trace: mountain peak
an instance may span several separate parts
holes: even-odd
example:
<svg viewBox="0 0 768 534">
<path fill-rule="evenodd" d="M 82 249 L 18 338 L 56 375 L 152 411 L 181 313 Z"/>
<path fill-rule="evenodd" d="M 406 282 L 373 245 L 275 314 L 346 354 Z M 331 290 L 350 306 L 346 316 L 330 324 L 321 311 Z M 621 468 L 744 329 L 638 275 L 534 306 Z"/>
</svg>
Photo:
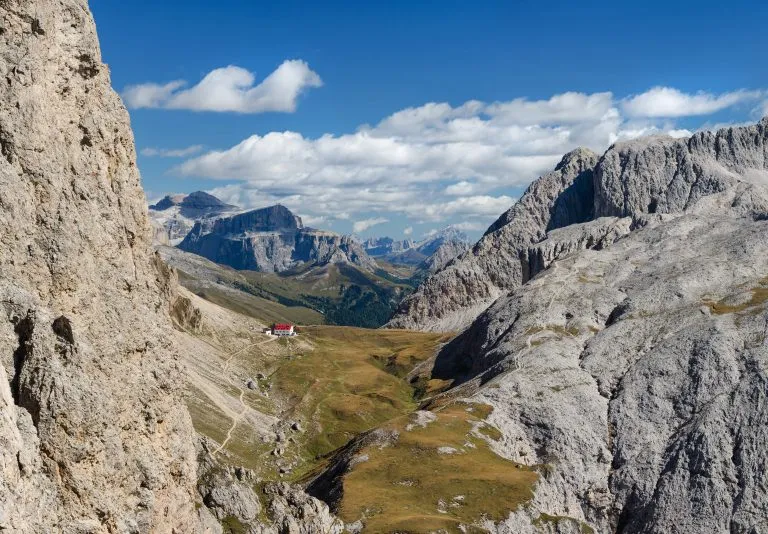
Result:
<svg viewBox="0 0 768 534">
<path fill-rule="evenodd" d="M 183 209 L 196 210 L 218 211 L 228 209 L 236 209 L 236 206 L 225 203 L 216 197 L 203 191 L 196 191 L 188 194 L 179 194 L 167 195 L 157 203 L 149 206 L 149 209 L 157 211 L 164 211 L 178 205 Z"/>
<path fill-rule="evenodd" d="M 583 147 L 578 147 L 564 155 L 556 166 L 554 171 L 567 170 L 571 167 L 581 167 L 585 161 L 591 161 L 598 158 L 598 154 L 587 148 Z"/>
</svg>

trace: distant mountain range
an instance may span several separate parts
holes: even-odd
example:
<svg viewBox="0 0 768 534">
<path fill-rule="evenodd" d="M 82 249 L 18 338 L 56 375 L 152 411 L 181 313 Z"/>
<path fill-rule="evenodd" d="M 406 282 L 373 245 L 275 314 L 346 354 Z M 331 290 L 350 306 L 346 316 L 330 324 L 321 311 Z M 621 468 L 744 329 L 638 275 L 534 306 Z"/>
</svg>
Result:
<svg viewBox="0 0 768 534">
<path fill-rule="evenodd" d="M 254 210 L 227 217 L 199 220 L 178 246 L 180 249 L 200 255 L 218 263 L 230 266 L 236 269 L 266 272 L 281 272 L 307 265 L 324 265 L 338 263 L 349 263 L 368 271 L 375 271 L 377 264 L 353 238 L 330 232 L 304 227 L 301 219 L 284 206 L 277 206 Z"/>
<path fill-rule="evenodd" d="M 363 247 L 369 256 L 382 260 L 395 265 L 404 265 L 415 266 L 417 271 L 433 272 L 443 267 L 451 260 L 469 249 L 470 241 L 467 235 L 453 226 L 448 226 L 420 241 L 415 241 L 411 239 L 401 240 L 396 240 L 390 237 L 371 238 L 362 242 Z"/>
<path fill-rule="evenodd" d="M 256 308 L 264 308 L 267 300 L 276 304 L 265 307 L 284 317 L 297 316 L 308 317 L 307 310 L 322 313 L 322 322 L 372 327 L 378 327 L 388 320 L 400 301 L 423 279 L 469 248 L 467 236 L 453 227 L 446 228 L 420 241 L 410 240 L 399 241 L 386 237 L 362 241 L 355 237 L 306 227 L 301 218 L 282 205 L 246 211 L 204 192 L 195 192 L 187 195 L 169 195 L 150 207 L 149 213 L 155 232 L 155 242 L 167 263 L 180 270 L 182 283 L 198 295 L 214 295 L 222 305 L 251 309 L 255 299 L 262 299 Z M 193 259 L 196 255 L 223 267 L 217 268 Z"/>
</svg>

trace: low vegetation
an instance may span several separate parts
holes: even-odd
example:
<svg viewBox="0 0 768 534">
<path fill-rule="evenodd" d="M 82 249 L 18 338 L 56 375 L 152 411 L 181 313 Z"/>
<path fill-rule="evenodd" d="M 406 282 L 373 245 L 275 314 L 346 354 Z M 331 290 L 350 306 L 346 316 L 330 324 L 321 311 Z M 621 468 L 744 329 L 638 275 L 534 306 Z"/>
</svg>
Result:
<svg viewBox="0 0 768 534">
<path fill-rule="evenodd" d="M 394 330 L 371 330 L 352 328 L 320 326 L 303 329 L 302 333 L 311 341 L 313 348 L 279 364 L 270 377 L 273 393 L 286 401 L 285 417 L 304 421 L 307 431 L 297 444 L 307 468 L 313 467 L 313 461 L 343 445 L 360 433 L 414 410 L 417 406 L 413 388 L 403 378 L 414 366 L 431 357 L 447 337 L 443 335 Z"/>
<path fill-rule="evenodd" d="M 366 532 L 430 532 L 442 529 L 449 532 L 485 532 L 476 524 L 483 519 L 497 521 L 503 519 L 513 510 L 530 499 L 537 474 L 532 468 L 511 462 L 496 455 L 474 429 L 489 427 L 485 420 L 489 407 L 458 402 L 435 409 L 433 421 L 415 425 L 412 416 L 400 417 L 383 426 L 400 435 L 394 444 L 382 447 L 377 445 L 367 447 L 357 453 L 360 460 L 345 477 L 343 497 L 338 512 L 347 523 L 363 519 Z"/>
<path fill-rule="evenodd" d="M 751 289 L 749 297 L 735 300 L 733 296 L 724 298 L 716 301 L 711 299 L 704 299 L 704 304 L 708 306 L 713 314 L 720 315 L 725 314 L 736 313 L 754 309 L 768 301 L 768 278 L 764 278 L 759 281 L 759 285 Z M 739 296 L 747 296 L 743 294 Z"/>
</svg>

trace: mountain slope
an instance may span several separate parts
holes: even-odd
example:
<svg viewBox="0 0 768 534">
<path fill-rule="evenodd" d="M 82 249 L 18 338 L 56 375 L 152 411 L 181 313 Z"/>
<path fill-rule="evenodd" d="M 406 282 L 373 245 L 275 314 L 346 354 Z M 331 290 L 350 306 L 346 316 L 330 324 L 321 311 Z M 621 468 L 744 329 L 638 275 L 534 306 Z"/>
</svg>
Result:
<svg viewBox="0 0 768 534">
<path fill-rule="evenodd" d="M 522 258 L 534 259 L 538 275 L 500 297 L 437 356 L 431 379 L 450 382 L 454 388 L 432 400 L 438 404 L 459 398 L 493 406 L 489 421 L 501 431 L 494 449 L 509 459 L 529 466 L 546 465 L 529 504 L 519 509 L 497 527 L 498 531 L 519 533 L 589 528 L 602 532 L 758 532 L 766 528 L 768 489 L 758 467 L 768 462 L 768 451 L 763 446 L 768 418 L 765 315 L 768 311 L 768 172 L 768 118 L 757 125 L 698 134 L 687 140 L 652 138 L 614 145 L 595 168 L 592 201 L 597 219 L 549 231 L 545 239 L 528 247 Z M 596 247 L 592 236 L 612 227 L 616 237 Z"/>
<path fill-rule="evenodd" d="M 528 247 L 545 238 L 549 231 L 571 224 L 608 216 L 631 216 L 636 224 L 646 215 L 656 213 L 678 213 L 687 209 L 706 196 L 729 188 L 739 183 L 765 183 L 767 179 L 764 142 L 766 119 L 759 124 L 749 127 L 723 129 L 715 133 L 701 132 L 688 139 L 650 137 L 614 145 L 598 161 L 596 156 L 581 149 L 566 155 L 554 172 L 535 181 L 516 205 L 495 222 L 470 252 L 426 280 L 401 306 L 389 324 L 394 327 L 434 330 L 460 330 L 498 297 L 534 276 L 540 267 L 527 253 Z M 593 236 L 583 245 L 591 247 L 606 246 L 606 239 Z M 737 203 L 750 204 L 746 199 L 737 199 Z"/>
<path fill-rule="evenodd" d="M 197 221 L 231 215 L 241 210 L 236 206 L 230 205 L 207 193 L 200 191 L 184 195 L 168 195 L 155 204 L 149 206 L 149 217 L 155 231 L 154 242 L 165 245 L 176 245 L 187 235 Z"/>
<path fill-rule="evenodd" d="M 385 323 L 403 296 L 412 288 L 392 278 L 369 272 L 351 264 L 343 263 L 303 267 L 280 273 L 267 273 L 235 269 L 214 263 L 200 256 L 174 248 L 161 246 L 157 247 L 164 260 L 179 271 L 180 283 L 194 293 L 220 305 L 257 318 L 267 323 L 286 321 L 306 325 L 324 323 L 375 328 Z"/>
<path fill-rule="evenodd" d="M 496 221 L 473 248 L 424 281 L 415 292 L 402 302 L 389 324 L 390 327 L 440 331 L 462 330 L 484 309 L 506 290 L 515 287 L 528 279 L 531 274 L 525 261 L 520 258 L 528 247 L 543 238 L 548 230 L 589 219 L 592 214 L 591 206 L 584 205 L 579 199 L 592 190 L 592 171 L 598 156 L 581 148 L 565 156 L 553 172 L 534 182 L 516 204 Z"/>
<path fill-rule="evenodd" d="M 0 191 L 0 413 L 0 531 L 30 533 L 65 532 L 197 532 L 195 438 L 188 414 L 178 396 L 179 372 L 170 340 L 171 325 L 168 313 L 173 285 L 172 276 L 150 250 L 150 226 L 135 160 L 135 150 L 128 114 L 110 84 L 108 67 L 102 63 L 94 24 L 86 0 L 11 0 L 0 3 L 3 24 L 0 69 L 6 74 L 0 92 Z"/>
<path fill-rule="evenodd" d="M 306 265 L 324 265 L 334 263 L 352 263 L 372 272 L 376 268 L 376 264 L 355 240 L 350 237 L 304 227 L 300 218 L 281 205 L 277 205 L 211 221 L 198 221 L 179 245 L 180 249 L 203 256 L 215 262 L 239 269 L 268 272 L 280 272 Z"/>
</svg>

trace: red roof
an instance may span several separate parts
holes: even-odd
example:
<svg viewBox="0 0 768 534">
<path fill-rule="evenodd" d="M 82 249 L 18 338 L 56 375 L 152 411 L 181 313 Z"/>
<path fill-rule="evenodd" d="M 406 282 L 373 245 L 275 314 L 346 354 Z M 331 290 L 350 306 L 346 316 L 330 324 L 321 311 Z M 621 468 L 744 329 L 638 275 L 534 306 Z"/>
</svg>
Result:
<svg viewBox="0 0 768 534">
<path fill-rule="evenodd" d="M 294 327 L 292 326 L 294 325 L 283 323 L 279 323 L 274 325 L 273 329 L 276 330 L 289 330 Z"/>
</svg>

